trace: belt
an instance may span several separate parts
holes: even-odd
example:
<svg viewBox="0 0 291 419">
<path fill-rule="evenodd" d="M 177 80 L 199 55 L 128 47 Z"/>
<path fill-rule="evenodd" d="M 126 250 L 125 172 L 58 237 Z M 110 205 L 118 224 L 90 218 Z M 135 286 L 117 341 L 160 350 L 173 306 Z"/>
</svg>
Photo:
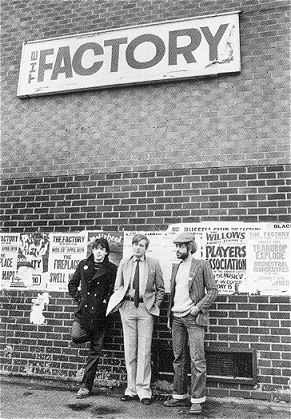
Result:
<svg viewBox="0 0 291 419">
<path fill-rule="evenodd" d="M 129 301 L 133 301 L 134 303 L 134 297 L 128 296 L 127 296 L 123 299 Z M 139 303 L 142 303 L 143 302 L 143 298 L 139 298 Z"/>
</svg>

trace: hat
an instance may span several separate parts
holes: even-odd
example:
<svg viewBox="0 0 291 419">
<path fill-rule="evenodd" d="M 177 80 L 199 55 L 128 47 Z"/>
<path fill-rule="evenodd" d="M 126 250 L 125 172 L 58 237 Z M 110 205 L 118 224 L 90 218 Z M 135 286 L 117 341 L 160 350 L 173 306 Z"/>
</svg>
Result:
<svg viewBox="0 0 291 419">
<path fill-rule="evenodd" d="M 190 251 L 192 254 L 196 252 L 197 250 L 197 244 L 195 241 L 195 237 L 193 234 L 185 232 L 184 232 L 182 233 L 181 233 L 175 238 L 174 243 L 191 243 L 190 250 Z"/>
<path fill-rule="evenodd" d="M 195 239 L 194 235 L 190 233 L 185 232 L 181 232 L 183 233 L 177 234 L 179 235 L 175 238 L 174 243 L 186 243 L 194 241 Z"/>
</svg>

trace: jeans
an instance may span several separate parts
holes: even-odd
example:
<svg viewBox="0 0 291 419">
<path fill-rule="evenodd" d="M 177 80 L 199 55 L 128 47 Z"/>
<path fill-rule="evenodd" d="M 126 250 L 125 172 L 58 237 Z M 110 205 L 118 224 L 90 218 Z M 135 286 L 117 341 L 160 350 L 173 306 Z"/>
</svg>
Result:
<svg viewBox="0 0 291 419">
<path fill-rule="evenodd" d="M 173 398 L 178 399 L 183 399 L 188 397 L 187 390 L 187 354 L 188 356 L 187 339 L 189 344 L 191 367 L 191 403 L 203 403 L 206 399 L 206 362 L 204 348 L 204 344 L 205 328 L 200 326 L 195 323 L 195 317 L 190 314 L 183 317 L 174 317 L 172 327 L 172 336 L 174 359 L 173 365 L 174 371 L 173 394 Z"/>
<path fill-rule="evenodd" d="M 80 323 L 74 320 L 72 328 L 72 341 L 77 344 L 86 343 L 84 342 L 90 341 L 90 350 L 86 365 L 85 366 L 84 373 L 82 381 L 82 385 L 91 391 L 93 386 L 96 373 L 98 365 L 99 358 L 103 345 L 105 333 L 105 328 L 100 328 L 90 331 L 87 330 L 81 327 Z"/>
</svg>

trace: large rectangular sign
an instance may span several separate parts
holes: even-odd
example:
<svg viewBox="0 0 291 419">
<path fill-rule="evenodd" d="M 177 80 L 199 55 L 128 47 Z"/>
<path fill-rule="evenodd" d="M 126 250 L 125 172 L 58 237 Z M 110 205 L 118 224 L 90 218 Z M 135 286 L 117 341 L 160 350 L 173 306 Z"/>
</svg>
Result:
<svg viewBox="0 0 291 419">
<path fill-rule="evenodd" d="M 236 72 L 240 70 L 239 13 L 235 12 L 218 15 L 185 19 L 98 32 L 88 33 L 43 40 L 24 42 L 22 52 L 17 95 L 21 97 L 41 95 L 87 89 L 91 89 L 130 84 L 145 83 L 177 79 L 181 79 Z"/>
</svg>

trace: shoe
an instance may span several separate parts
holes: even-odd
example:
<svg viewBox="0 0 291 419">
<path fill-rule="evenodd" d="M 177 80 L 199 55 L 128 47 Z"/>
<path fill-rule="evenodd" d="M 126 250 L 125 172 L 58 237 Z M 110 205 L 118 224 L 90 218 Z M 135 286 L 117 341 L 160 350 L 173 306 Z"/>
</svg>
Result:
<svg viewBox="0 0 291 419">
<path fill-rule="evenodd" d="M 141 398 L 141 403 L 145 405 L 151 405 L 152 404 L 152 400 L 149 398 L 143 398 L 142 400 Z"/>
<path fill-rule="evenodd" d="M 90 394 L 90 390 L 85 387 L 81 387 L 78 391 L 76 397 L 78 399 L 80 399 L 88 397 Z"/>
<path fill-rule="evenodd" d="M 166 400 L 163 404 L 164 406 L 169 407 L 184 406 L 188 406 L 189 404 L 189 403 L 188 399 L 178 399 L 172 398 L 168 400 Z"/>
<path fill-rule="evenodd" d="M 126 402 L 130 401 L 139 400 L 138 396 L 136 394 L 135 396 L 123 395 L 124 396 L 120 397 L 120 401 Z"/>
<path fill-rule="evenodd" d="M 200 414 L 202 412 L 202 408 L 201 404 L 197 403 L 192 403 L 191 406 L 189 413 L 192 414 Z"/>
</svg>

